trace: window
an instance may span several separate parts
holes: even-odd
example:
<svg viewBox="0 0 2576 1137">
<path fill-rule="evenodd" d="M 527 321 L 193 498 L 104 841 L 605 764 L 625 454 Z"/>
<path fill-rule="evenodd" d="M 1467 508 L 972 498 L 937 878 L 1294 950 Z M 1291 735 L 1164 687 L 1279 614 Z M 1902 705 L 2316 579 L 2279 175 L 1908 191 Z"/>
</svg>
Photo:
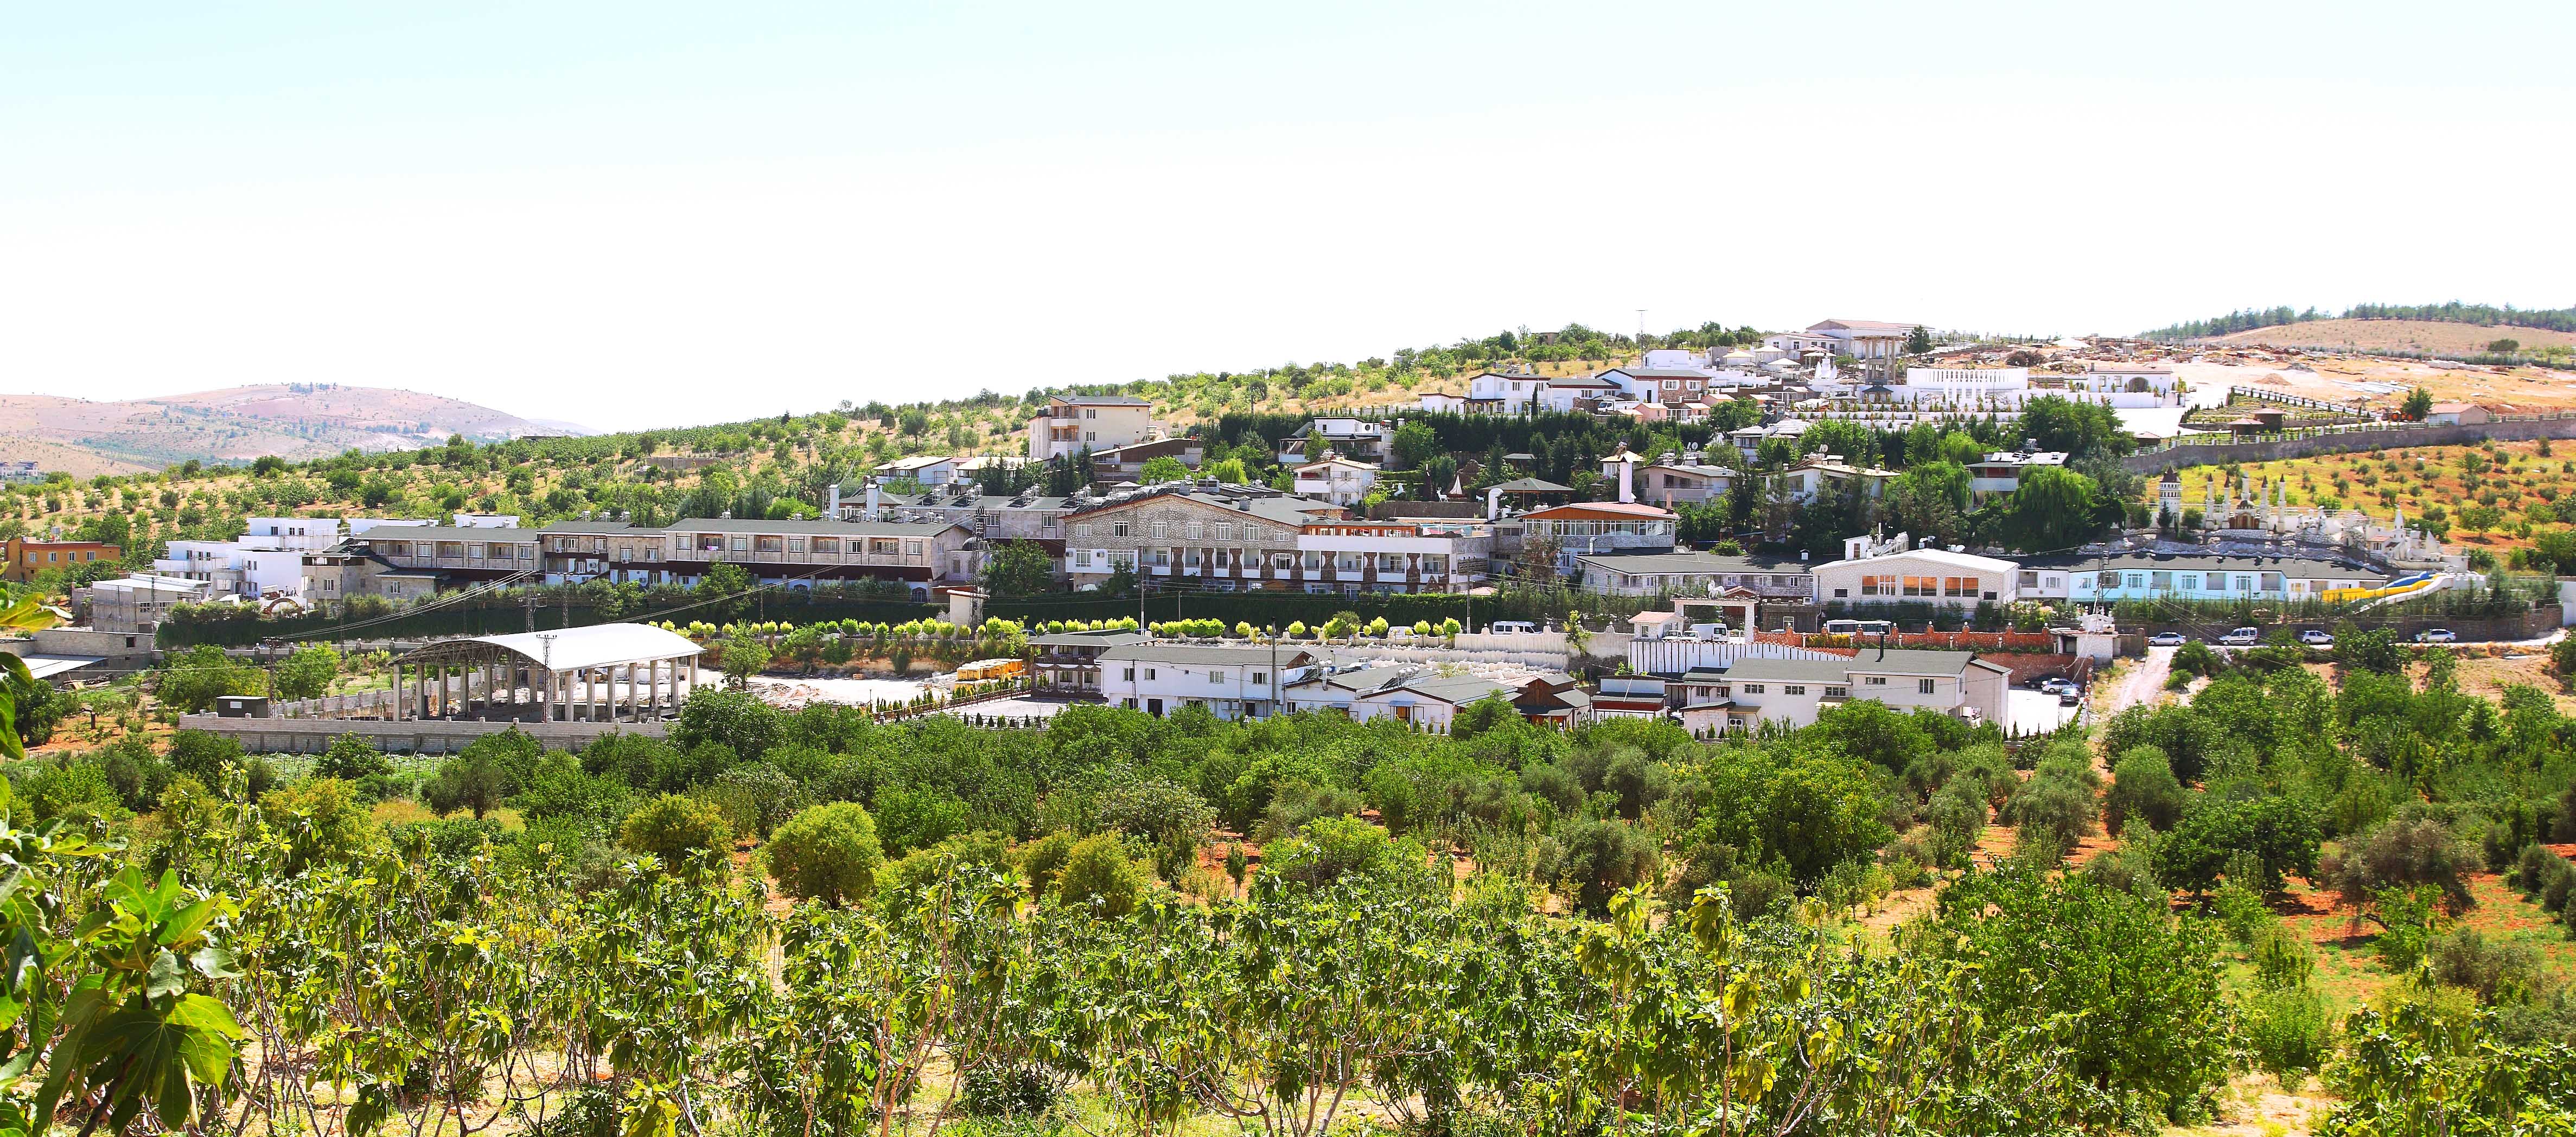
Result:
<svg viewBox="0 0 2576 1137">
<path fill-rule="evenodd" d="M 1157 672 L 1155 668 L 1148 667 L 1144 671 L 1144 679 L 1149 680 L 1154 680 L 1157 676 Z"/>
<path fill-rule="evenodd" d="M 2131 590 L 2136 590 L 2144 588 L 2146 583 L 2145 575 L 2141 573 L 2126 573 L 2125 578 L 2125 587 Z"/>
<path fill-rule="evenodd" d="M 1133 682 L 1136 678 L 1136 669 L 1131 666 L 1124 669 L 1122 677 L 1123 680 Z"/>
<path fill-rule="evenodd" d="M 1221 541 L 1229 541 L 1234 539 L 1234 525 L 1230 523 L 1215 523 L 1215 539 Z"/>
<path fill-rule="evenodd" d="M 1806 695 L 1806 687 L 1802 684 L 1790 684 L 1783 687 L 1783 695 L 1798 696 Z"/>
<path fill-rule="evenodd" d="M 730 538 L 730 550 L 737 552 L 749 552 L 749 540 L 747 536 L 737 535 Z"/>
<path fill-rule="evenodd" d="M 1896 595 L 1898 577 L 1883 575 L 1873 575 L 1861 577 L 1861 590 L 1863 596 L 1881 596 Z"/>
<path fill-rule="evenodd" d="M 812 552 L 826 554 L 837 554 L 840 550 L 840 539 L 835 537 L 816 537 L 811 541 Z"/>
<path fill-rule="evenodd" d="M 2169 571 L 2154 571 L 2149 574 L 2151 588 L 2158 591 L 2170 591 L 2173 586 L 2173 574 Z"/>
<path fill-rule="evenodd" d="M 1154 521 L 1151 527 L 1151 533 L 1154 538 L 1160 539 L 1167 538 L 1169 525 L 1164 521 Z"/>
<path fill-rule="evenodd" d="M 2235 578 L 2235 590 L 2239 592 L 2253 592 L 2253 577 L 2246 575 L 2239 575 Z"/>
<path fill-rule="evenodd" d="M 1124 518 L 1111 522 L 1112 536 L 1125 538 L 1130 535 L 1130 523 Z"/>
<path fill-rule="evenodd" d="M 1957 597 L 1974 598 L 1979 588 L 1978 578 L 1973 577 L 1944 577 L 1943 593 L 1944 597 Z"/>
<path fill-rule="evenodd" d="M 1088 522 L 1077 523 L 1074 527 L 1077 536 L 1088 537 L 1093 535 L 1093 525 Z"/>
<path fill-rule="evenodd" d="M 1877 686 L 1883 686 L 1887 685 L 1888 681 L 1887 677 L 1883 676 L 1864 676 L 1864 685 Z"/>
<path fill-rule="evenodd" d="M 1187 523 L 1185 527 L 1185 538 L 1192 540 L 1202 539 L 1204 527 L 1202 522 L 1193 521 Z"/>
<path fill-rule="evenodd" d="M 2110 590 L 2119 587 L 2120 574 L 2113 572 L 2100 572 L 2097 577 L 2097 588 L 2103 590 Z"/>
<path fill-rule="evenodd" d="M 1255 671 L 1247 673 L 1247 682 L 1254 684 L 1261 684 L 1267 682 L 1267 676 L 1265 672 Z"/>
<path fill-rule="evenodd" d="M 2019 574 L 2019 584 L 2022 589 L 2033 589 L 2039 587 L 2039 574 L 2035 572 L 2024 571 Z"/>
<path fill-rule="evenodd" d="M 1849 691 L 1847 686 L 1828 685 L 1823 688 L 1822 697 L 1827 698 L 1848 698 Z"/>
<path fill-rule="evenodd" d="M 1755 683 L 1747 683 L 1742 685 L 1742 693 L 1753 695 L 1765 694 L 1765 684 Z"/>
<path fill-rule="evenodd" d="M 2224 592 L 2226 588 L 2226 579 L 2224 574 L 2216 572 L 2207 573 L 2207 590 L 2215 592 Z"/>
<path fill-rule="evenodd" d="M 806 552 L 807 539 L 800 536 L 792 536 L 787 539 L 787 551 L 797 553 Z"/>
<path fill-rule="evenodd" d="M 1939 595 L 1939 578 L 1927 576 L 1904 576 L 1903 581 L 1903 595 L 1907 597 L 1935 597 Z"/>
<path fill-rule="evenodd" d="M 1936 680 L 1928 678 L 1918 680 L 1918 693 L 1924 695 L 1931 695 L 1935 693 L 1936 685 Z"/>
</svg>

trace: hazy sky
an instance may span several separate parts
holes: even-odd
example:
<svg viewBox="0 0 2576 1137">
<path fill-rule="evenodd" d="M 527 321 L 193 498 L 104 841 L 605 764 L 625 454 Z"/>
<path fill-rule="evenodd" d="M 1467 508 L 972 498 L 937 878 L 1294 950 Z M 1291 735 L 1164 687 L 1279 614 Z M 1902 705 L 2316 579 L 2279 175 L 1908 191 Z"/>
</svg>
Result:
<svg viewBox="0 0 2576 1137">
<path fill-rule="evenodd" d="M 1512 327 L 1741 324 L 1789 328 L 1837 315 L 2044 333 L 2125 332 L 2247 305 L 2460 300 L 2575 305 L 2576 81 L 2549 56 L 2576 38 L 2576 4 L 2556 3 L 1492 4 L 1067 5 L 610 4 L 9 5 L 0 44 L 0 389 L 115 398 L 286 380 L 411 387 L 602 428 L 700 422 L 833 405 L 1367 356 Z"/>
</svg>

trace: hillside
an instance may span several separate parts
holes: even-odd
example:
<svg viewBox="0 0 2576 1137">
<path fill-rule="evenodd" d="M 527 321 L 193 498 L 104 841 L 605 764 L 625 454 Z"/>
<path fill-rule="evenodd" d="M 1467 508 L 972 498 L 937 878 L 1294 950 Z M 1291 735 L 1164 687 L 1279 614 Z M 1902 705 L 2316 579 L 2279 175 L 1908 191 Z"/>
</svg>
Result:
<svg viewBox="0 0 2576 1137">
<path fill-rule="evenodd" d="M 150 399 L 102 402 L 46 395 L 0 395 L 0 453 L 37 459 L 48 469 L 63 469 L 78 476 L 151 470 L 182 461 L 237 462 L 271 454 L 290 459 L 324 457 L 352 448 L 373 452 L 442 444 L 451 434 L 481 440 L 574 432 L 461 400 L 409 391 L 336 385 L 260 385 Z"/>
<path fill-rule="evenodd" d="M 2332 318 L 2268 326 L 2217 336 L 2207 342 L 2223 344 L 2335 349 L 2371 352 L 2412 352 L 2439 355 L 2469 355 L 2485 352 L 2492 341 L 2511 338 L 2527 353 L 2555 346 L 2576 348 L 2576 333 L 2509 325 L 2489 325 L 2433 320 Z"/>
</svg>

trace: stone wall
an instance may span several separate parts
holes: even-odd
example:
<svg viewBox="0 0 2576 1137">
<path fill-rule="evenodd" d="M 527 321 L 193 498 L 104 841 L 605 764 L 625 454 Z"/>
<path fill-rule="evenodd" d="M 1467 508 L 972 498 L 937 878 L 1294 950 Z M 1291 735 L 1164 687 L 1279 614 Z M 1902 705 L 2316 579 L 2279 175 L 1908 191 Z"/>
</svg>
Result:
<svg viewBox="0 0 2576 1137">
<path fill-rule="evenodd" d="M 2409 426 L 2382 430 L 2339 431 L 2272 440 L 2203 445 L 2180 445 L 2156 451 L 2133 454 L 2122 459 L 2123 466 L 2135 472 L 2152 475 L 2187 467 L 2265 461 L 2319 454 L 2426 446 L 2463 445 L 2489 440 L 2576 439 L 2576 417 L 2462 425 Z"/>
</svg>

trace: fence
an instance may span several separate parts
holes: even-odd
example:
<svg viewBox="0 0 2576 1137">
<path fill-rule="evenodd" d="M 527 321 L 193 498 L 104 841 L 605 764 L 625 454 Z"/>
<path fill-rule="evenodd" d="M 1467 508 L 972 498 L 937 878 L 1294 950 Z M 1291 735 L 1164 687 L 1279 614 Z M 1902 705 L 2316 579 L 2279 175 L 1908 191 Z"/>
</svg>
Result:
<svg viewBox="0 0 2576 1137">
<path fill-rule="evenodd" d="M 1885 637 L 1885 646 L 1910 649 L 1983 651 L 2020 653 L 2056 651 L 2058 638 L 2047 632 L 2017 632 L 1927 631 L 1923 632 L 1892 632 Z M 1824 649 L 1854 649 L 1878 646 L 1882 639 L 1874 634 L 1860 636 L 1765 632 L 1757 632 L 1754 637 L 1760 642 Z"/>
<path fill-rule="evenodd" d="M 2364 418 L 2370 415 L 2369 409 L 2359 404 L 2344 404 L 2246 386 L 2230 385 L 2229 390 L 2230 401 L 2243 398 L 2306 409 L 2312 409 Z"/>
<path fill-rule="evenodd" d="M 2552 412 L 2542 414 L 2504 415 L 2482 424 L 2441 424 L 2375 422 L 2293 429 L 2249 435 L 2211 434 L 2176 436 L 2153 448 L 2133 453 L 2121 459 L 2125 469 L 2145 475 L 2191 466 L 2265 461 L 2323 453 L 2425 446 L 2465 445 L 2485 441 L 2523 441 L 2541 438 L 2576 439 L 2576 412 Z"/>
</svg>

